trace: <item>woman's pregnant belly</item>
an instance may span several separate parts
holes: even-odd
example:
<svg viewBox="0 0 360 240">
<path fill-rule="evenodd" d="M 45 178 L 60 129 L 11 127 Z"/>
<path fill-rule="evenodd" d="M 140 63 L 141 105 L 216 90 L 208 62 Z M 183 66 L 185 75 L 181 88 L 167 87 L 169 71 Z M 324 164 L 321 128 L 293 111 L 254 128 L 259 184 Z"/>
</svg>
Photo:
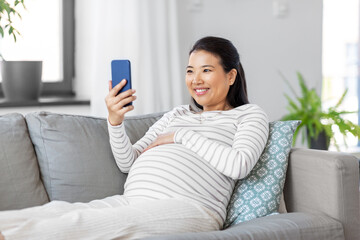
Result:
<svg viewBox="0 0 360 240">
<path fill-rule="evenodd" d="M 208 163 L 202 159 L 195 153 L 180 144 L 167 144 L 158 146 L 149 150 L 142 154 L 136 159 L 131 168 L 125 186 L 124 196 L 133 197 L 143 197 L 151 199 L 178 198 L 189 199 L 207 206 L 217 211 L 224 211 L 223 206 L 225 203 L 225 208 L 230 196 L 233 184 L 231 180 L 220 173 L 216 170 Z"/>
</svg>

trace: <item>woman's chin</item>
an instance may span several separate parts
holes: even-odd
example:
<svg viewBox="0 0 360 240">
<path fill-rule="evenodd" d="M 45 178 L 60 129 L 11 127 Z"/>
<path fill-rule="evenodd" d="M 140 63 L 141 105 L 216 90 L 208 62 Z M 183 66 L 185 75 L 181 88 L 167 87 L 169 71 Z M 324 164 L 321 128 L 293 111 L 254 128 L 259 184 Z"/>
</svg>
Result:
<svg viewBox="0 0 360 240">
<path fill-rule="evenodd" d="M 207 103 L 205 102 L 207 102 L 205 98 L 207 97 L 203 96 L 199 96 L 195 95 L 196 96 L 193 96 L 194 99 L 198 104 L 203 105 Z"/>
</svg>

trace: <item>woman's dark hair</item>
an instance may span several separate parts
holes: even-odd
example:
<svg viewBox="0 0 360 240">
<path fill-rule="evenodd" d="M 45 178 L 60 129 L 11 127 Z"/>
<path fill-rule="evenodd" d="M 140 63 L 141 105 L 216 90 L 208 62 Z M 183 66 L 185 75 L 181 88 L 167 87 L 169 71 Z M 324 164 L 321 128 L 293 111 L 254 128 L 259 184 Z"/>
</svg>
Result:
<svg viewBox="0 0 360 240">
<path fill-rule="evenodd" d="M 203 50 L 213 54 L 220 58 L 220 63 L 224 69 L 225 72 L 227 73 L 233 69 L 236 69 L 237 71 L 236 79 L 233 85 L 231 85 L 228 93 L 226 98 L 229 104 L 234 108 L 249 103 L 247 95 L 247 91 L 245 75 L 243 68 L 240 62 L 239 54 L 237 50 L 232 43 L 228 40 L 223 38 L 208 36 L 200 39 L 196 42 L 190 51 L 189 55 L 196 51 Z M 200 105 L 192 98 L 193 101 L 198 108 L 202 109 L 204 108 Z"/>
</svg>

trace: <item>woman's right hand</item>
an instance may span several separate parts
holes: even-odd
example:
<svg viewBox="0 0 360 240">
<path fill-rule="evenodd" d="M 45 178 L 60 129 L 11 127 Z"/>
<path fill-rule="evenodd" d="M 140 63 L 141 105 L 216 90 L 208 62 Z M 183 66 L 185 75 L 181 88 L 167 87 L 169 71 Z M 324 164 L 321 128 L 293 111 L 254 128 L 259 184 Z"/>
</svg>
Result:
<svg viewBox="0 0 360 240">
<path fill-rule="evenodd" d="M 114 125 L 119 125 L 123 122 L 125 113 L 126 113 L 134 109 L 133 105 L 131 105 L 124 107 L 127 104 L 135 100 L 137 96 L 134 96 L 135 90 L 131 89 L 128 90 L 117 95 L 116 94 L 124 87 L 126 83 L 125 79 L 122 80 L 122 81 L 113 88 L 112 87 L 112 82 L 110 79 L 109 84 L 109 92 L 105 99 L 106 104 L 108 111 L 108 119 L 111 125 L 116 126 Z"/>
</svg>

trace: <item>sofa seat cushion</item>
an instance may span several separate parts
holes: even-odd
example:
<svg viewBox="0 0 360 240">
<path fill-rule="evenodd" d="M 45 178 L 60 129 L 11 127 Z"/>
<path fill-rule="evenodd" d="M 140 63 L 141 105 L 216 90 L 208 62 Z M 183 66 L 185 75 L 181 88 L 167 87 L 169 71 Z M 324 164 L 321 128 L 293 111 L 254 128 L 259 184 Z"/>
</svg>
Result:
<svg viewBox="0 0 360 240">
<path fill-rule="evenodd" d="M 20 114 L 14 114 L 16 113 L 0 116 L 0 197 L 0 210 L 12 210 L 41 205 L 49 201 L 43 184 L 40 179 L 39 168 L 32 143 L 30 139 L 26 123 L 24 117 Z"/>
<path fill-rule="evenodd" d="M 161 236 L 152 238 L 146 238 L 146 240 L 198 240 L 202 239 L 213 240 L 270 240 L 316 240 L 344 240 L 344 231 L 341 223 L 325 215 L 318 215 L 306 213 L 287 213 L 285 214 L 280 214 L 263 217 L 240 223 L 221 231 L 206 232 L 200 233 L 187 233 Z"/>
<path fill-rule="evenodd" d="M 41 112 L 27 114 L 26 118 L 29 128 L 30 135 L 36 151 L 40 167 L 42 178 L 49 196 L 50 200 L 62 200 L 70 202 L 87 202 L 92 200 L 123 193 L 123 186 L 126 179 L 126 175 L 120 172 L 113 157 L 110 146 L 106 119 L 92 117 Z"/>
</svg>

